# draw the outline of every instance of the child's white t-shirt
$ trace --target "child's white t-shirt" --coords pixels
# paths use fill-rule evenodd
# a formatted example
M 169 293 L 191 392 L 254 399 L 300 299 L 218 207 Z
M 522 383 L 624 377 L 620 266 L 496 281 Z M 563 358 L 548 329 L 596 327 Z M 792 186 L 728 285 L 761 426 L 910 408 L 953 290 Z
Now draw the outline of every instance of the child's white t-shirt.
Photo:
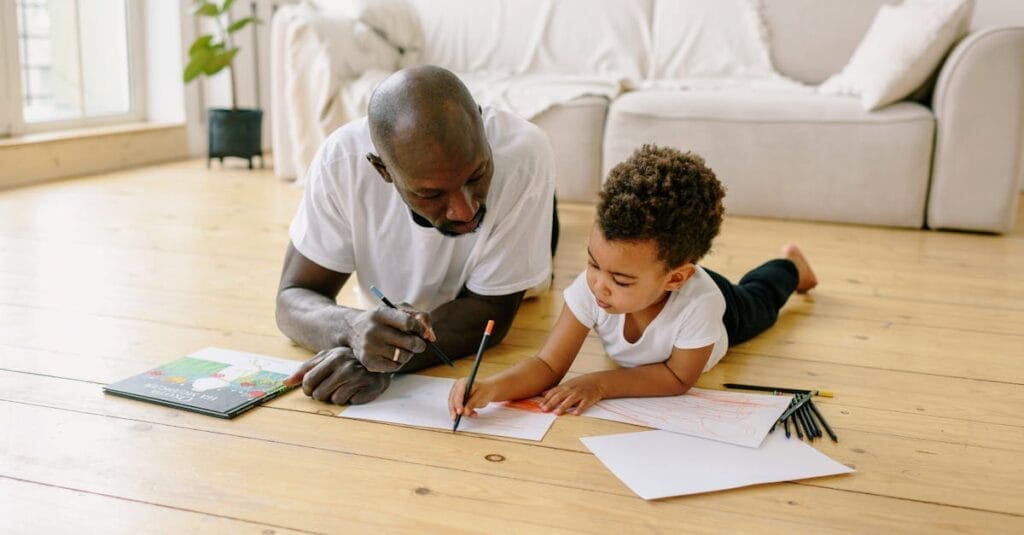
M 629 342 L 624 337 L 625 314 L 609 314 L 599 307 L 586 281 L 586 272 L 581 273 L 563 293 L 565 303 L 580 323 L 593 329 L 601 339 L 606 353 L 622 367 L 633 367 L 666 361 L 671 355 L 673 348 L 694 349 L 714 344 L 712 353 L 703 371 L 708 371 L 722 359 L 728 348 L 728 338 L 722 318 L 725 311 L 725 300 L 720 290 L 705 270 L 697 265 L 694 275 L 678 290 L 672 292 L 663 308 L 634 344 Z
M 380 305 L 369 291 L 370 284 L 379 288 L 393 303 L 406 302 L 427 312 L 454 299 L 464 286 L 479 295 L 505 295 L 529 289 L 551 277 L 551 242 L 555 165 L 552 151 L 544 133 L 532 124 L 507 112 L 484 107 L 482 117 L 495 168 L 486 200 L 486 213 L 477 232 L 455 237 L 443 236 L 438 230 L 418 225 L 394 186 L 384 181 L 365 157 L 375 152 L 365 117 L 337 129 L 322 145 L 308 170 L 304 196 L 289 229 L 290 240 L 302 255 L 321 266 L 339 273 L 357 273 L 360 303 L 368 309 Z

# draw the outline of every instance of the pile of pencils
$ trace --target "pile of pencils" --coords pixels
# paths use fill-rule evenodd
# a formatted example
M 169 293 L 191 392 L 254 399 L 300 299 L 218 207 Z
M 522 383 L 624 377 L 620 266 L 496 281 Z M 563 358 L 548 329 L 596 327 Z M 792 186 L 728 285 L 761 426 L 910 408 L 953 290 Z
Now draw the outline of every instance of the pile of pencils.
M 810 392 L 803 394 L 796 394 L 786 411 L 782 414 L 773 429 L 781 422 L 787 438 L 791 437 L 790 425 L 801 440 L 805 437 L 810 441 L 823 436 L 822 429 L 828 434 L 832 441 L 838 442 L 837 436 L 812 401 L 812 394 Z
M 783 426 L 786 437 L 791 437 L 793 432 L 801 439 L 805 437 L 810 441 L 823 437 L 822 428 L 834 442 L 838 442 L 838 438 L 821 413 L 811 400 L 812 396 L 833 397 L 832 391 L 822 390 L 806 390 L 776 387 L 730 383 L 726 383 L 724 387 L 739 389 L 771 392 L 777 395 L 784 393 L 795 394 L 792 401 L 769 432 L 774 431 L 780 422 Z M 790 427 L 794 428 L 792 433 Z

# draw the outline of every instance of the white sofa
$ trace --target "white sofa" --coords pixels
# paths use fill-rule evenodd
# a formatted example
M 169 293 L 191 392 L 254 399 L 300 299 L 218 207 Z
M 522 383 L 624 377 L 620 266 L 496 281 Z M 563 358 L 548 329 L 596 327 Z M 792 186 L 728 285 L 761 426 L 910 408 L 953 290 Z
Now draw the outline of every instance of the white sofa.
M 752 74 L 730 66 L 739 83 L 680 83 L 675 27 L 693 6 L 718 0 L 366 0 L 323 8 L 303 4 L 279 8 L 272 25 L 272 130 L 275 170 L 283 179 L 299 176 L 321 140 L 335 128 L 364 112 L 369 89 L 390 72 L 415 63 L 441 64 L 464 77 L 481 102 L 516 107 L 548 133 L 559 161 L 558 199 L 592 203 L 607 171 L 643 143 L 665 144 L 702 154 L 727 187 L 726 209 L 733 214 L 906 227 L 1006 232 L 1014 222 L 1020 180 L 1024 91 L 1024 27 L 991 28 L 970 33 L 952 49 L 933 77 L 934 88 L 921 101 L 907 100 L 868 113 L 855 98 L 821 95 L 812 87 L 843 68 L 881 5 L 898 0 L 759 0 L 770 47 L 770 64 L 784 79 L 752 81 Z

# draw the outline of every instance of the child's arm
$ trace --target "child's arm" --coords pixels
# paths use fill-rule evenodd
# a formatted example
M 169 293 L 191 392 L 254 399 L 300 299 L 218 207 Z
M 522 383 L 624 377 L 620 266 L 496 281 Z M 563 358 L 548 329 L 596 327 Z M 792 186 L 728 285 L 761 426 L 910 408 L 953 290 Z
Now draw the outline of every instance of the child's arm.
M 463 400 L 467 379 L 463 378 L 456 381 L 449 394 L 449 403 L 450 415 L 454 419 L 456 414 L 475 415 L 475 408 L 482 407 L 493 401 L 501 401 L 528 398 L 534 396 L 559 383 L 572 364 L 590 329 L 579 322 L 567 306 L 563 305 L 562 311 L 543 347 L 537 355 L 521 361 L 514 366 L 494 376 L 475 381 L 469 399 Z
M 545 392 L 541 409 L 552 410 L 557 414 L 562 414 L 575 406 L 574 414 L 578 415 L 597 402 L 606 398 L 666 396 L 683 394 L 697 381 L 712 352 L 713 344 L 702 348 L 692 349 L 674 348 L 670 358 L 664 362 L 640 366 L 591 373 L 574 378 Z

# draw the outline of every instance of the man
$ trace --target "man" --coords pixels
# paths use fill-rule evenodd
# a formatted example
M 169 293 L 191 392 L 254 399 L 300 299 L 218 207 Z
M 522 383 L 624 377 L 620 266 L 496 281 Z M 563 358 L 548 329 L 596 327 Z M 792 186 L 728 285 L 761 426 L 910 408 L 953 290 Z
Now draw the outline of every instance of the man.
M 439 363 L 424 341 L 433 340 L 445 354 L 456 357 L 474 353 L 488 319 L 495 320 L 494 344 L 505 336 L 526 290 L 550 279 L 555 165 L 549 143 L 539 128 L 509 113 L 478 107 L 461 81 L 447 70 L 423 65 L 397 72 L 380 84 L 370 99 L 367 118 L 344 125 L 327 139 L 309 168 L 304 198 L 293 221 L 277 299 L 277 322 L 280 330 L 300 344 L 317 352 L 287 383 L 302 384 L 305 393 L 318 400 L 339 404 L 371 402 L 390 385 L 391 373 L 415 371 Z M 337 306 L 335 298 L 352 273 L 357 272 L 361 302 L 368 310 Z M 393 301 L 403 303 L 395 310 L 372 300 L 369 286 L 374 285 Z

